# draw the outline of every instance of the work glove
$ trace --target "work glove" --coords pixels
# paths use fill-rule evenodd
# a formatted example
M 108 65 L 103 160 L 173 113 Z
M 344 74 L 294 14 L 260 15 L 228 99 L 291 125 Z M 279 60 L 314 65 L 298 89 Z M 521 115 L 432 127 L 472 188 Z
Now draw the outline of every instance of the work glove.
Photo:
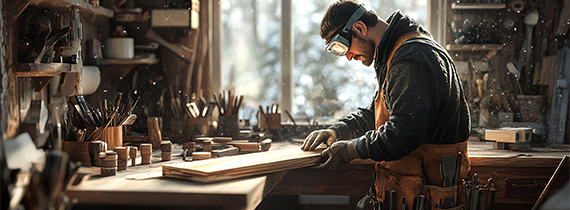
M 311 150 L 315 150 L 320 144 L 324 142 L 327 146 L 331 146 L 332 144 L 338 140 L 338 135 L 336 131 L 332 129 L 320 129 L 322 130 L 317 130 L 310 133 L 306 138 L 301 148 L 302 150 L 306 151 Z
M 352 141 L 337 141 L 330 146 L 321 153 L 321 158 L 327 158 L 327 161 L 312 168 L 316 169 L 320 169 L 333 170 L 339 168 L 348 164 L 354 159 L 360 158 L 357 151 L 355 146 Z

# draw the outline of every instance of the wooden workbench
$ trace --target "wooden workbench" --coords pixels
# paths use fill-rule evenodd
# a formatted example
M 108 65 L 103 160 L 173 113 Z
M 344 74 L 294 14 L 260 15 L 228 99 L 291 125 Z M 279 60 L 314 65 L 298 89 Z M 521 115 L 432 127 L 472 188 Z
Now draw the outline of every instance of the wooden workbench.
M 76 186 L 71 182 L 65 190 L 70 199 L 77 199 L 79 206 L 75 209 L 99 209 L 103 207 L 107 209 L 123 209 L 127 206 L 135 206 L 139 209 L 154 209 L 158 207 L 166 207 L 170 209 L 187 209 L 191 207 L 198 209 L 250 210 L 255 209 L 266 195 L 270 192 L 284 175 L 285 171 L 270 174 L 208 184 L 184 180 L 162 177 L 162 164 L 184 162 L 181 156 L 174 156 L 172 161 L 162 162 L 160 151 L 154 151 L 151 159 L 153 164 L 130 166 L 126 170 L 118 171 L 115 176 L 103 177 L 96 175 L 83 177 Z M 183 153 L 177 144 L 173 149 L 173 155 Z M 91 170 L 97 172 L 97 167 L 83 169 L 86 173 Z M 141 162 L 140 155 L 137 164 Z
M 69 185 L 66 192 L 70 198 L 77 198 L 80 205 L 147 206 L 166 206 L 170 209 L 196 207 L 207 209 L 255 209 L 266 195 L 347 195 L 356 197 L 364 195 L 370 186 L 371 176 L 374 166 L 374 161 L 368 160 L 355 160 L 343 170 L 331 171 L 324 171 L 304 168 L 235 180 L 207 184 L 190 181 L 161 177 L 142 180 L 128 180 L 135 175 L 160 175 L 162 163 L 182 162 L 181 157 L 175 157 L 169 162 L 160 162 L 160 152 L 153 154 L 153 164 L 130 167 L 125 171 L 119 171 L 116 176 L 108 177 L 101 177 L 93 176 L 84 178 L 80 184 L 75 186 Z M 491 142 L 469 142 L 469 154 L 472 165 L 472 172 L 477 172 L 484 185 L 489 177 L 495 177 L 496 188 L 495 205 L 515 206 L 519 205 L 532 206 L 563 156 L 569 153 L 568 147 L 536 149 L 529 151 L 493 150 Z M 568 167 L 566 166 L 556 183 L 562 184 L 568 181 Z M 274 144 L 271 150 L 301 146 L 294 144 Z M 172 154 L 177 154 L 176 147 Z M 557 189 L 553 188 L 551 193 Z

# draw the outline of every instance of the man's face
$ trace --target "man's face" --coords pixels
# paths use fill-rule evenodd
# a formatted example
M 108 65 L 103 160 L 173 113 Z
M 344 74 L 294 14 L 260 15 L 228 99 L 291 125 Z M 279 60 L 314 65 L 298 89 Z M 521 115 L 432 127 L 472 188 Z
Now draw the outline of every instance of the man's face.
M 367 66 L 371 65 L 374 59 L 375 51 L 376 46 L 373 40 L 367 39 L 363 37 L 358 34 L 352 33 L 352 42 L 351 46 L 349 50 L 345 56 L 350 61 L 353 59 L 361 61 L 363 65 Z

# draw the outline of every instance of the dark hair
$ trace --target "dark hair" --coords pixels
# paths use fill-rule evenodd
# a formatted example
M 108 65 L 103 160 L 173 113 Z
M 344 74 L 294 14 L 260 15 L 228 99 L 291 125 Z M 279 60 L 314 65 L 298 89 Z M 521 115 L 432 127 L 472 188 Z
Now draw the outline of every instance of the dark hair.
M 353 13 L 360 7 L 360 3 L 359 3 L 354 0 L 341 0 L 331 4 L 328 8 L 321 22 L 320 29 L 320 34 L 321 38 L 325 39 L 327 35 L 337 30 L 341 27 L 344 26 Z M 367 27 L 373 27 L 377 24 L 378 20 L 377 14 L 373 11 L 367 10 L 360 19 Z

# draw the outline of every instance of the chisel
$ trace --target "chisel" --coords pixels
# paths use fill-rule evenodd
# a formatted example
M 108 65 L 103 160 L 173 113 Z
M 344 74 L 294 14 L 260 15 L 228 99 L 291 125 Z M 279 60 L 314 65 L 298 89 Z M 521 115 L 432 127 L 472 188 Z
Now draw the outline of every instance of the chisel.
M 389 206 L 388 210 L 396 210 L 396 191 L 392 190 L 390 192 L 389 190 L 390 198 L 389 202 Z

